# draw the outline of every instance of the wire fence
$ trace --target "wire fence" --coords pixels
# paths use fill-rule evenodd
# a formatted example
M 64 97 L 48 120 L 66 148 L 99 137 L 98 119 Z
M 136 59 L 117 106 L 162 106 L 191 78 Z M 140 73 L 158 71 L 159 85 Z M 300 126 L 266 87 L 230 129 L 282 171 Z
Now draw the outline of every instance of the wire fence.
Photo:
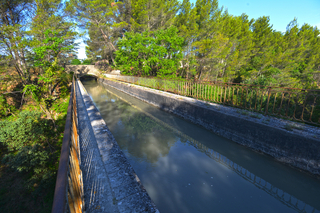
M 202 100 L 245 109 L 264 114 L 307 123 L 319 126 L 320 124 L 320 90 L 310 90 L 293 88 L 275 87 L 230 83 L 202 81 L 189 81 L 148 78 L 129 76 L 111 75 L 106 73 L 106 77 L 113 79 L 165 91 Z
M 84 200 L 83 181 L 82 172 L 80 168 L 80 151 L 78 129 L 78 122 L 77 109 L 75 83 L 75 79 L 73 78 L 71 95 L 69 103 L 67 116 L 61 152 L 54 196 L 53 206 L 52 209 L 52 213 L 61 213 L 66 212 L 75 213 L 79 213 L 83 212 L 84 208 Z

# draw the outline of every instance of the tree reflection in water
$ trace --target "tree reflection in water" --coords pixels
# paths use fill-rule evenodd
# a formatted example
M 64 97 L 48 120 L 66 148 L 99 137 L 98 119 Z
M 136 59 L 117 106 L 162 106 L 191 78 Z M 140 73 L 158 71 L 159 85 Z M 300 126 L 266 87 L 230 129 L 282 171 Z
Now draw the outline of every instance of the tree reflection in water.
M 108 104 L 104 104 L 102 108 L 98 108 L 103 118 L 107 117 L 109 119 L 105 119 L 107 125 L 117 140 L 122 140 L 119 144 L 120 148 L 128 152 L 129 154 L 138 159 L 143 159 L 150 163 L 156 163 L 160 157 L 166 156 L 169 152 L 171 147 L 175 144 L 178 139 L 173 131 L 166 128 L 157 122 L 129 104 L 121 100 L 116 96 L 110 93 L 107 94 L 103 87 L 95 86 L 86 88 L 94 100 L 100 100 L 95 102 L 98 107 L 104 102 L 108 102 Z

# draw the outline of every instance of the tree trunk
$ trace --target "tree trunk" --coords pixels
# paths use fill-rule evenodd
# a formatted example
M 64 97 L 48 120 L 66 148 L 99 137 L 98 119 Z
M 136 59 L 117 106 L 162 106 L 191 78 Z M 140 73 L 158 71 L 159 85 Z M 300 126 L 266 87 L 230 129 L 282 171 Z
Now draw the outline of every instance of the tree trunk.
M 43 107 L 41 106 L 43 105 L 39 104 L 40 107 L 47 116 L 49 120 L 50 119 L 53 123 L 55 132 L 57 129 L 54 119 L 52 117 L 50 112 Z

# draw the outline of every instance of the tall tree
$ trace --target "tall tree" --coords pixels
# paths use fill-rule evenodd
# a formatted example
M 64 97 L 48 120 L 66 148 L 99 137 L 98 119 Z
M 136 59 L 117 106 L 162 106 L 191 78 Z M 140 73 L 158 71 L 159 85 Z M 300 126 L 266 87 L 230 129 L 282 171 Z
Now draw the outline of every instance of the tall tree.
M 243 14 L 240 16 L 236 16 L 236 17 L 228 15 L 224 15 L 225 17 L 223 20 L 222 29 L 223 35 L 229 38 L 228 41 L 226 53 L 221 60 L 222 67 L 221 72 L 221 77 L 226 81 L 234 81 L 238 82 L 245 78 L 244 73 L 241 73 L 241 68 L 247 64 L 250 59 L 251 53 L 253 46 L 253 35 L 250 29 L 250 22 L 247 15 Z
M 30 0 L 16 0 L 14 1 L 0 1 L 0 8 L 1 12 L 0 15 L 0 48 L 3 53 L 11 60 L 14 65 L 16 70 L 20 77 L 22 83 L 27 84 L 30 80 L 30 76 L 29 69 L 27 65 L 26 56 L 26 52 L 28 45 L 28 37 L 26 33 L 27 28 L 33 17 L 35 5 L 35 2 Z
M 132 6 L 131 13 L 132 11 L 130 23 L 134 32 L 143 32 L 147 30 L 153 31 L 167 28 L 173 25 L 174 19 L 176 14 L 179 9 L 179 2 L 176 0 L 131 0 L 131 8 Z
M 30 24 L 30 29 L 27 34 L 33 37 L 32 42 L 29 44 L 34 48 L 36 48 L 47 45 L 43 42 L 47 39 L 47 35 L 44 33 L 47 31 L 55 32 L 57 34 L 55 36 L 63 40 L 60 45 L 61 52 L 57 55 L 52 51 L 48 51 L 44 57 L 48 62 L 51 61 L 51 62 L 55 60 L 55 57 L 58 57 L 60 64 L 66 63 L 70 55 L 74 53 L 74 49 L 66 48 L 68 49 L 63 49 L 63 47 L 67 47 L 75 44 L 75 40 L 78 34 L 76 32 L 76 25 L 70 21 L 68 16 L 65 11 L 65 5 L 59 0 L 35 0 L 36 6 L 35 16 Z M 29 62 L 35 57 L 34 53 L 29 55 Z M 43 74 L 44 70 L 42 67 L 39 67 L 40 74 Z
M 73 30 L 73 24 L 66 21 L 63 17 L 64 6 L 60 0 L 36 0 L 32 1 L 1 1 L 1 8 L 4 13 L 2 14 L 0 40 L 0 47 L 6 52 L 6 57 L 10 59 L 20 77 L 24 93 L 30 92 L 35 100 L 48 116 L 52 119 L 50 113 L 47 109 L 48 104 L 52 98 L 52 93 L 60 83 L 66 80 L 66 75 L 59 63 L 60 59 L 71 50 L 76 34 Z M 48 32 L 55 34 L 51 39 L 49 34 Z
M 189 78 L 188 77 L 196 74 L 196 71 L 195 66 L 196 66 L 194 53 L 193 52 L 193 48 L 192 44 L 196 39 L 199 26 L 198 27 L 197 20 L 199 19 L 199 15 L 197 13 L 196 9 L 193 4 L 191 4 L 189 0 L 184 0 L 180 6 L 179 8 L 179 12 L 175 19 L 175 26 L 177 26 L 179 30 L 179 35 L 184 38 L 185 42 L 184 49 L 183 50 L 184 59 L 181 63 L 182 67 L 180 75 L 184 77 Z
M 262 73 L 267 66 L 271 63 L 271 55 L 273 46 L 272 41 L 273 34 L 272 25 L 270 25 L 270 18 L 265 16 L 263 16 L 254 21 L 252 25 L 253 36 L 254 42 L 254 46 L 252 52 L 253 56 L 251 61 L 253 66 L 253 70 L 252 74 L 256 74 L 258 76 Z
M 118 41 L 119 49 L 116 53 L 117 57 L 116 58 L 118 66 L 124 73 L 129 75 L 150 76 L 166 77 L 167 78 L 177 77 L 178 73 L 177 72 L 179 62 L 182 58 L 182 52 L 183 38 L 178 36 L 176 27 L 171 27 L 165 30 L 159 30 L 154 32 L 150 31 L 146 31 L 141 34 L 132 32 L 126 33 L 126 36 Z
M 118 7 L 123 2 L 115 2 L 112 0 L 97 0 L 93 1 L 87 0 L 70 0 L 67 4 L 67 9 L 69 13 L 75 17 L 80 26 L 84 28 L 84 29 L 88 28 L 97 32 L 99 32 L 100 35 L 96 41 L 94 37 L 90 38 L 92 42 L 97 43 L 101 43 L 101 36 L 103 39 L 103 44 L 111 49 L 110 57 L 114 64 L 114 59 L 113 52 L 117 50 L 115 42 L 117 38 L 114 35 L 117 30 L 118 32 L 119 23 L 115 22 L 115 17 L 117 13 Z M 121 23 L 121 25 L 127 25 L 127 23 Z
M 217 0 L 196 0 L 195 8 L 198 18 L 196 22 L 198 26 L 198 29 L 196 34 L 196 38 L 192 45 L 194 47 L 193 51 L 197 59 L 198 64 L 197 73 L 197 78 L 200 80 L 202 76 L 205 72 L 214 74 L 212 72 L 217 71 L 213 65 L 219 64 L 219 58 L 221 54 L 225 54 L 225 47 L 229 39 L 223 35 L 221 31 L 221 17 L 222 9 L 219 9 Z

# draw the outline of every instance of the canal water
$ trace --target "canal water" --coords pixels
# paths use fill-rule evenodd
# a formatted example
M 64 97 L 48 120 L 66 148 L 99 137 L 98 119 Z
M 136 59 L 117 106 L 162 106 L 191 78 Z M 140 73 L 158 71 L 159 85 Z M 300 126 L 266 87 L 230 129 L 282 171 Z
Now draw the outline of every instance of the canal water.
M 125 155 L 158 208 L 162 212 L 173 213 L 237 212 L 320 212 L 320 180 L 314 177 L 282 164 L 270 157 L 253 151 L 178 117 L 160 110 L 148 104 L 94 80 L 83 80 L 82 82 Z

